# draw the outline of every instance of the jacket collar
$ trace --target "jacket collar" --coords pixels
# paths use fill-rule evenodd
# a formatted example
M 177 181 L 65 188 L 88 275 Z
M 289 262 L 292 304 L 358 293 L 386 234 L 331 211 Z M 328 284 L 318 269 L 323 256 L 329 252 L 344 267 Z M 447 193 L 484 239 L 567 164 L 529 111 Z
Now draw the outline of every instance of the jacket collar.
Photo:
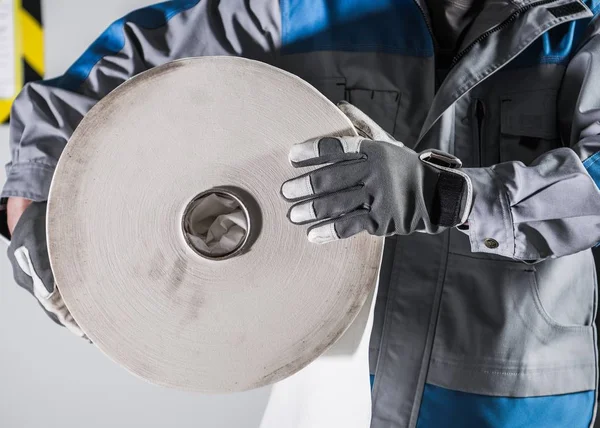
M 528 0 L 521 2 L 515 2 L 510 14 L 503 14 L 504 20 L 500 21 L 496 18 L 496 24 L 488 31 L 488 35 L 482 38 L 481 34 L 471 39 L 470 44 L 464 43 L 461 47 L 462 56 L 449 72 L 434 99 L 426 119 L 422 128 L 418 144 L 449 107 L 477 85 L 503 67 L 544 33 L 559 24 L 593 16 L 592 12 L 579 0 Z

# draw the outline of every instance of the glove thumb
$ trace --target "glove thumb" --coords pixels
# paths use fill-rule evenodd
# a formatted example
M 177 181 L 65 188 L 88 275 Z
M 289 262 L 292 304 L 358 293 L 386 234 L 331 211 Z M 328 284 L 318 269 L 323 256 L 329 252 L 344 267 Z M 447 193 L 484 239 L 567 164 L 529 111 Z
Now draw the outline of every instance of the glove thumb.
M 349 118 L 359 135 L 370 140 L 383 141 L 395 144 L 395 145 L 402 144 L 396 140 L 373 120 L 358 108 L 351 104 L 345 101 L 340 101 L 336 106 Z

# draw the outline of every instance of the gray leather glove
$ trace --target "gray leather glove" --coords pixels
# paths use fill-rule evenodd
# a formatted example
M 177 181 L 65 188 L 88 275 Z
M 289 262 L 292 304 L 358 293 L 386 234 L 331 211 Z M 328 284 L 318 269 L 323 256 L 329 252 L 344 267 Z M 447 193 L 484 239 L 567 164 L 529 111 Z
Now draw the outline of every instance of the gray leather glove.
M 288 181 L 282 185 L 281 192 L 285 199 L 295 203 L 287 214 L 291 222 L 298 224 L 316 223 L 308 231 L 309 240 L 318 244 L 348 237 L 364 230 L 374 235 L 383 236 L 395 234 L 405 235 L 415 232 L 437 233 L 465 222 L 469 214 L 472 196 L 470 179 L 460 170 L 461 162 L 455 157 L 439 151 L 426 151 L 419 154 L 394 139 L 357 108 L 347 103 L 340 103 L 339 107 L 352 121 L 360 136 L 325 137 L 293 145 L 288 158 L 293 166 L 299 168 L 318 165 L 325 165 Z
M 49 261 L 46 238 L 46 202 L 33 202 L 23 213 L 14 230 L 8 250 L 8 256 L 12 264 L 14 277 L 17 284 L 33 294 L 49 317 L 78 336 L 88 340 L 71 315 L 62 298 L 58 289 L 55 284 Z

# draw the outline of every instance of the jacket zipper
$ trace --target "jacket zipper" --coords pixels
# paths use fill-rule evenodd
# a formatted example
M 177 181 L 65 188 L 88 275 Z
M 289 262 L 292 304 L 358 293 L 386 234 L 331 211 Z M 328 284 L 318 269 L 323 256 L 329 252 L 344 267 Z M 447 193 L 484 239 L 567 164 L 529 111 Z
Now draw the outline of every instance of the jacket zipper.
M 482 152 L 483 146 L 483 128 L 485 116 L 485 106 L 482 100 L 476 98 L 475 111 L 475 117 L 477 124 L 477 136 L 476 141 L 478 162 L 477 166 L 483 166 L 483 156 Z
M 517 9 L 505 20 L 501 23 L 496 26 L 485 32 L 476 39 L 454 57 L 450 67 L 451 70 L 458 62 L 463 57 L 477 44 L 481 42 L 491 35 L 501 30 L 516 20 L 517 16 L 534 7 L 535 7 L 555 2 L 558 0 L 541 0 L 521 7 Z

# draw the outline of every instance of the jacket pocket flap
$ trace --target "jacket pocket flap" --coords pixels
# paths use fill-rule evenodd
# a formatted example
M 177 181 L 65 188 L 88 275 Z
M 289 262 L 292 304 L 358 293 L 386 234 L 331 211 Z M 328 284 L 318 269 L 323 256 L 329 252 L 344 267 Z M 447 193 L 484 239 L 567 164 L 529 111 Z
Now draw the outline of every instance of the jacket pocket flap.
M 507 135 L 522 136 L 546 139 L 555 139 L 559 137 L 557 126 L 556 109 L 556 102 L 557 92 L 554 90 L 541 90 L 527 92 L 510 94 L 501 98 L 501 133 Z
M 306 80 L 312 84 L 316 89 L 324 95 L 331 101 L 334 103 L 345 100 L 346 83 L 346 79 L 342 77 L 314 77 Z

